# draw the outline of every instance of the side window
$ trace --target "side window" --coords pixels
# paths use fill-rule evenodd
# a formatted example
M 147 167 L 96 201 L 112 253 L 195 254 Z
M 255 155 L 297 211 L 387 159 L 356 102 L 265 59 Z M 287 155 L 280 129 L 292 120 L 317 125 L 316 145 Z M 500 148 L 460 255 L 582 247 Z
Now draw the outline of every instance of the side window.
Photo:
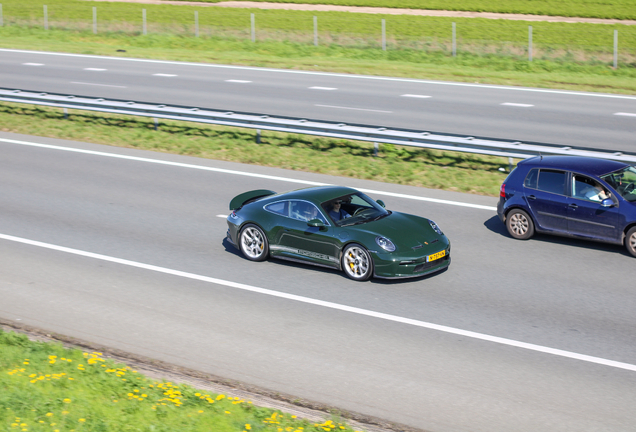
M 537 189 L 548 192 L 562 195 L 565 193 L 565 189 L 566 173 L 563 171 L 541 169 L 539 173 L 537 184 Z
M 572 185 L 572 196 L 575 198 L 599 202 L 610 197 L 609 191 L 600 184 L 600 183 L 593 179 L 582 175 L 574 175 Z
M 290 200 L 290 216 L 291 218 L 303 221 L 309 221 L 314 219 L 318 219 L 326 224 L 326 220 L 318 210 L 316 206 L 310 202 L 304 201 Z
M 280 201 L 282 202 L 278 202 L 270 204 L 266 206 L 265 205 L 265 209 L 271 212 L 288 217 L 289 215 L 289 210 L 288 212 L 289 205 L 289 201 Z
M 530 188 L 536 189 L 537 187 L 537 182 L 539 169 L 535 168 L 530 171 L 527 176 L 524 182 L 524 186 Z

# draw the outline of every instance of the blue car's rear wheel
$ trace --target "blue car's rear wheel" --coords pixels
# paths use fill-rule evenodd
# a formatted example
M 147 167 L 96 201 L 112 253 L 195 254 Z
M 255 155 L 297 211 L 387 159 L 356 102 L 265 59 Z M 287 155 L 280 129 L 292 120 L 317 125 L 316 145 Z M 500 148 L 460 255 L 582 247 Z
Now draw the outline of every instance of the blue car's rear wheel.
M 369 253 L 365 248 L 357 244 L 350 244 L 344 250 L 341 261 L 342 267 L 346 275 L 353 280 L 362 281 L 368 280 L 373 275 L 373 262 Z
M 269 251 L 267 238 L 262 230 L 257 226 L 253 224 L 247 224 L 241 231 L 239 237 L 239 242 L 241 251 L 246 258 L 253 261 L 262 261 L 267 258 Z
M 626 237 L 625 238 L 625 245 L 627 249 L 632 256 L 636 256 L 636 226 L 630 229 L 627 233 Z
M 528 214 L 524 211 L 519 209 L 513 209 L 508 214 L 506 220 L 506 226 L 509 233 L 514 238 L 523 240 L 528 239 L 534 235 L 534 225 L 532 220 Z

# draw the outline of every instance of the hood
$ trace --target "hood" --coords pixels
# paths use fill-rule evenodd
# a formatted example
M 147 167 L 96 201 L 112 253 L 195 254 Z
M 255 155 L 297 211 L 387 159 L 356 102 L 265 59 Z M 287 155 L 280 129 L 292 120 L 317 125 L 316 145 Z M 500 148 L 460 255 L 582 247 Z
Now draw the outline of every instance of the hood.
M 379 236 L 383 236 L 388 238 L 399 248 L 412 248 L 420 245 L 424 246 L 440 240 L 443 236 L 437 233 L 431 226 L 428 219 L 422 217 L 396 212 L 394 212 L 390 215 L 377 221 L 350 227 L 366 233 L 374 237 Z

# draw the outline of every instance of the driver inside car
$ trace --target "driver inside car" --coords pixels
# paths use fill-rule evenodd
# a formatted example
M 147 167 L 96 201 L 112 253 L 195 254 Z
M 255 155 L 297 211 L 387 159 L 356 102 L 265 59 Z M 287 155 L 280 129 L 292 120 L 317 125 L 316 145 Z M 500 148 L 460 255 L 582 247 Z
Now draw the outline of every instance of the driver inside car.
M 333 202 L 329 211 L 329 216 L 335 221 L 336 221 L 352 216 L 343 209 L 341 207 L 342 201 L 338 200 Z

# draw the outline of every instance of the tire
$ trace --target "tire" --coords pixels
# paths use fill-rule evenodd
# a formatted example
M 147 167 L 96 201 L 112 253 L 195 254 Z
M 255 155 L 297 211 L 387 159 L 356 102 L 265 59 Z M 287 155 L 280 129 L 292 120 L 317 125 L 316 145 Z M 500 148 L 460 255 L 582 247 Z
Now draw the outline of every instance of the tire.
M 269 251 L 268 240 L 261 228 L 253 224 L 247 224 L 242 229 L 239 236 L 240 249 L 245 258 L 252 261 L 263 261 L 268 257 Z
M 513 209 L 508 214 L 506 220 L 506 226 L 509 234 L 514 238 L 524 240 L 531 238 L 534 234 L 534 224 L 528 213 L 519 209 Z
M 627 233 L 625 239 L 625 246 L 631 255 L 636 257 L 636 226 L 633 226 Z
M 341 264 L 344 271 L 348 278 L 358 281 L 366 281 L 373 275 L 373 261 L 368 251 L 360 245 L 356 244 L 349 244 L 344 250 L 341 259 Z

